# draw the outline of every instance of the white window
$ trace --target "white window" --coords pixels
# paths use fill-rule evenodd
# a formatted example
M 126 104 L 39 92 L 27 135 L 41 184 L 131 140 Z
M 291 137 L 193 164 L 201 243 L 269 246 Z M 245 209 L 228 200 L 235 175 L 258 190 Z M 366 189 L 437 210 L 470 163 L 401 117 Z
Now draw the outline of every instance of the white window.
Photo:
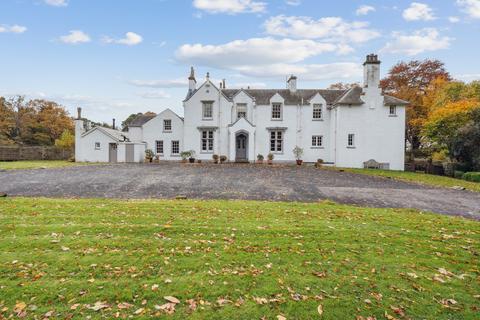
M 172 131 L 172 121 L 169 119 L 165 119 L 164 122 L 164 126 L 163 131 L 167 132 Z
M 389 109 L 389 115 L 392 116 L 396 116 L 396 106 L 390 106 Z
M 348 134 L 347 143 L 347 147 L 354 147 L 355 145 L 355 135 L 353 134 Z
M 236 108 L 237 112 L 237 119 L 244 118 L 246 118 L 247 114 L 247 105 L 245 104 L 237 104 Z
M 313 107 L 313 119 L 318 120 L 323 118 L 322 108 L 322 104 L 314 104 Z
M 312 138 L 312 147 L 322 147 L 323 145 L 323 136 L 319 135 L 313 135 Z
M 159 140 L 161 141 L 156 141 L 156 153 L 158 154 L 162 154 L 164 153 L 164 149 L 163 140 Z
M 272 106 L 272 117 L 270 118 L 277 120 L 282 118 L 282 104 L 280 103 L 273 103 Z
M 205 130 L 201 131 L 201 148 L 202 152 L 213 152 L 214 142 L 214 131 L 212 130 Z
M 95 142 L 95 149 L 98 150 L 100 149 L 100 142 Z
M 211 101 L 203 101 L 202 104 L 202 115 L 203 119 L 212 119 L 213 117 L 213 102 Z
M 271 131 L 270 134 L 270 151 L 275 152 L 282 152 L 283 150 L 283 131 Z
M 171 143 L 171 154 L 174 155 L 178 155 L 180 153 L 179 142 L 178 140 L 172 140 Z

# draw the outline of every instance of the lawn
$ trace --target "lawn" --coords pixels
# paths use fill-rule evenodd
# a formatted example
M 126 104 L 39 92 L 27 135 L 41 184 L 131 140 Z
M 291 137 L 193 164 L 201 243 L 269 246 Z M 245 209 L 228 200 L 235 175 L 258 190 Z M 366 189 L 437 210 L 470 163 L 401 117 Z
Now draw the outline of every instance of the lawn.
M 75 166 L 81 165 L 85 165 L 89 163 L 72 162 L 63 160 L 34 160 L 30 161 L 0 161 L 0 169 L 10 170 L 15 169 L 28 169 L 49 168 L 57 168 Z
M 168 319 L 278 319 L 349 319 L 471 319 L 478 318 L 480 310 L 480 222 L 472 220 L 418 212 L 413 210 L 360 208 L 325 202 L 313 204 L 244 201 L 134 200 L 5 198 L 0 200 L 0 317 L 53 318 L 57 319 L 84 318 L 150 318 L 169 313 Z
M 445 187 L 450 187 L 459 186 L 471 191 L 480 192 L 480 183 L 472 182 L 464 180 L 448 177 L 415 172 L 399 171 L 388 170 L 368 169 L 344 168 L 329 168 L 327 169 L 342 170 L 349 172 L 363 174 L 368 175 L 384 177 L 400 180 L 434 186 Z

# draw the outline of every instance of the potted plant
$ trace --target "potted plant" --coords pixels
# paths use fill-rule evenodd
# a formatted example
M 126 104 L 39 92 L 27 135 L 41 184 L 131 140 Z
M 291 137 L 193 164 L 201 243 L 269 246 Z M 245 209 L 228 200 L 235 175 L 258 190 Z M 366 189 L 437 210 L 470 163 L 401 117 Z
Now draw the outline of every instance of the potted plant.
M 184 151 L 180 153 L 181 159 L 182 157 L 182 162 L 185 163 L 186 163 L 188 158 L 189 158 L 191 154 L 190 151 Z
M 315 167 L 320 168 L 322 167 L 324 161 L 322 160 L 324 159 L 317 159 L 317 162 L 315 163 Z
M 293 149 L 293 153 L 296 159 L 297 166 L 298 165 L 302 165 L 303 161 L 301 158 L 304 152 L 303 148 L 297 146 Z
M 263 164 L 264 158 L 265 157 L 261 154 L 258 154 L 257 157 L 257 163 L 259 164 Z
M 157 153 L 154 157 L 153 163 L 158 163 L 156 164 L 160 163 L 160 159 L 159 161 L 160 155 L 158 154 Z
M 222 164 L 227 161 L 227 156 L 223 155 L 221 155 L 220 158 L 220 163 L 222 163 Z
M 194 150 L 190 150 L 189 153 L 189 162 L 191 163 L 195 163 L 195 152 Z
M 146 151 L 145 149 L 145 158 L 146 162 L 150 162 L 151 163 L 154 157 L 154 154 L 152 150 L 151 149 L 147 149 Z
M 219 160 L 219 155 L 215 154 L 213 154 L 212 157 L 214 163 L 217 164 L 218 164 Z
M 274 156 L 274 154 L 270 152 L 267 156 L 268 161 L 267 162 L 270 166 L 273 162 Z

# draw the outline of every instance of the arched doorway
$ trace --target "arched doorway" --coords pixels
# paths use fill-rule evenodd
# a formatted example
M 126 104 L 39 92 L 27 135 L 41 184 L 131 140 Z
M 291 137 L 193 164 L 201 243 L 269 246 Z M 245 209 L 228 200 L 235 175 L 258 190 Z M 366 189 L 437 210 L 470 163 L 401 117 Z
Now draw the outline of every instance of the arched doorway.
M 235 160 L 238 161 L 248 161 L 248 134 L 244 132 L 241 132 L 236 134 L 236 156 Z

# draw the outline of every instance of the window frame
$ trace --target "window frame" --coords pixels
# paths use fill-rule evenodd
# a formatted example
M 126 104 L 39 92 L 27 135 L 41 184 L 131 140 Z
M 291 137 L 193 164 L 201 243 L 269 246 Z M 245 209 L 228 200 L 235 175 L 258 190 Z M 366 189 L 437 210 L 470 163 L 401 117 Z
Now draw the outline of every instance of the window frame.
M 317 104 L 313 104 L 312 109 L 312 120 L 315 121 L 322 121 L 323 119 L 323 104 L 315 103 Z M 316 117 L 316 112 L 319 112 L 319 117 Z M 318 109 L 315 108 L 317 107 Z
M 171 156 L 179 156 L 180 154 L 180 141 L 178 140 L 172 140 L 171 143 Z M 179 151 L 175 153 L 174 150 L 174 143 L 178 144 L 177 148 L 178 150 Z
M 94 145 L 94 149 L 97 150 L 101 150 L 101 143 L 99 142 L 95 142 Z
M 156 154 L 163 155 L 164 153 L 164 141 L 162 140 L 156 140 L 155 143 L 155 148 Z M 161 152 L 159 152 L 159 146 L 161 146 Z
M 271 130 L 269 133 L 269 152 L 271 152 L 275 154 L 283 154 L 284 146 L 284 131 L 282 130 Z
M 240 103 L 236 104 L 236 118 L 237 120 L 241 118 L 239 115 L 240 113 L 244 113 L 244 114 L 243 118 L 247 119 L 248 109 L 247 104 L 245 103 Z M 239 107 L 243 109 L 244 107 L 244 111 L 240 111 L 239 108 Z
M 200 149 L 201 153 L 205 153 L 210 154 L 214 152 L 214 138 L 215 140 L 214 134 L 214 130 L 209 129 L 205 129 L 200 131 Z
M 389 116 L 392 117 L 396 117 L 397 115 L 397 106 L 395 105 L 390 105 L 389 108 Z M 393 114 L 392 112 L 393 110 Z
M 278 102 L 276 102 L 271 104 L 271 120 L 274 121 L 281 121 L 283 118 L 283 104 Z M 278 106 L 279 108 L 279 112 L 278 110 L 279 116 L 280 117 L 274 117 L 274 112 L 276 115 L 277 111 L 274 111 L 274 107 L 275 107 Z
M 311 148 L 313 149 L 317 149 L 324 148 L 324 142 L 323 135 L 312 135 Z
M 214 101 L 202 101 L 202 120 L 213 120 L 213 107 Z M 205 116 L 206 110 L 207 110 L 207 106 L 211 107 L 210 108 L 210 116 Z
M 172 124 L 172 120 L 170 119 L 164 119 L 163 122 L 163 132 L 172 132 L 173 125 Z M 167 129 L 167 125 L 166 127 L 167 122 L 169 122 L 170 128 L 171 129 Z
M 355 134 L 353 133 L 349 133 L 347 136 L 347 148 L 355 148 Z

